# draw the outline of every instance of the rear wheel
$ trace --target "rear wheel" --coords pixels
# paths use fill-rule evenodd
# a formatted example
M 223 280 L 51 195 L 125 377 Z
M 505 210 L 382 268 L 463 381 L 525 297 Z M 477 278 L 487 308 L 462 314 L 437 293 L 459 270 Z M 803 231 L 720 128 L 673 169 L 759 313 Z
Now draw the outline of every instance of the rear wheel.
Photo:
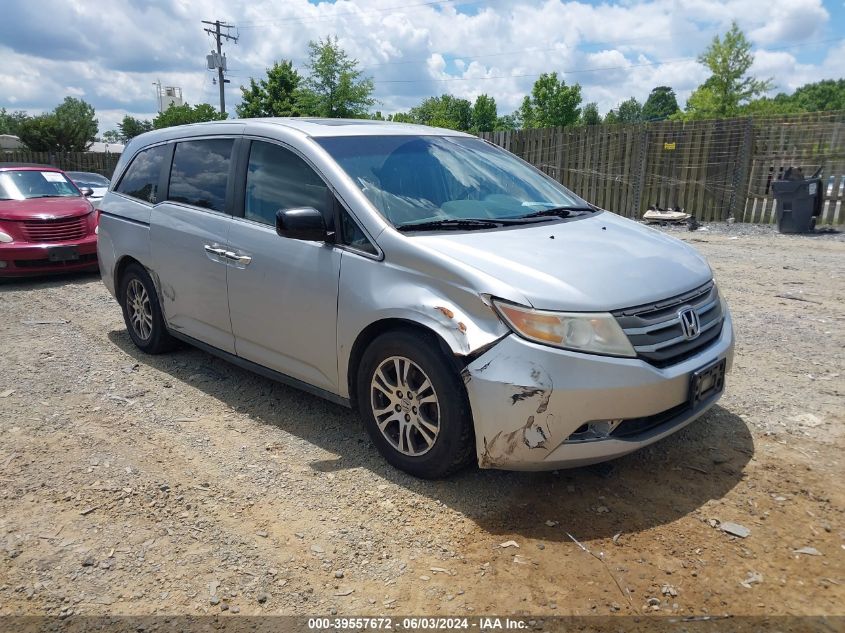
M 360 411 L 367 429 L 378 451 L 394 466 L 420 478 L 437 478 L 449 475 L 467 464 L 472 456 L 473 442 L 471 415 L 462 383 L 454 370 L 445 360 L 432 339 L 409 331 L 397 331 L 385 334 L 376 339 L 364 353 L 358 373 L 357 397 Z
M 130 264 L 122 275 L 119 290 L 119 298 L 128 332 L 135 345 L 144 352 L 151 354 L 158 354 L 174 348 L 175 342 L 167 331 L 153 282 L 146 270 L 138 264 Z

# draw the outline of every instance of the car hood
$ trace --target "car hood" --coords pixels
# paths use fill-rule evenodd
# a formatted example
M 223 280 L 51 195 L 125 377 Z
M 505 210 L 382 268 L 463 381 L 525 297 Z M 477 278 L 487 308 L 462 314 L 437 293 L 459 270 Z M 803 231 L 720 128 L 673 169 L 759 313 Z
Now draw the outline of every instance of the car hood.
M 0 219 L 7 220 L 53 219 L 84 216 L 93 210 L 92 205 L 84 197 L 59 197 L 55 198 L 37 198 L 25 200 L 0 200 Z
M 593 216 L 566 221 L 524 225 L 508 229 L 454 233 L 420 234 L 411 237 L 425 248 L 433 250 L 510 286 L 534 307 L 540 309 L 582 311 L 606 311 L 635 306 L 677 295 L 708 282 L 712 277 L 711 269 L 703 257 L 684 242 L 606 211 Z M 516 296 L 503 298 L 522 300 Z

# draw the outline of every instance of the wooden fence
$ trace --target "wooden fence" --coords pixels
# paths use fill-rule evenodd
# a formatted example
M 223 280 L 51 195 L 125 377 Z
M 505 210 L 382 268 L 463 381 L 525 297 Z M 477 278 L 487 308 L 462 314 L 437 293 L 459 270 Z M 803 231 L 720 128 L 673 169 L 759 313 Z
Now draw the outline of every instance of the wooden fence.
M 791 166 L 800 167 L 808 177 L 820 166 L 823 170 L 823 209 L 818 224 L 845 224 L 845 212 L 842 208 L 845 189 L 845 111 L 803 115 L 686 122 L 668 121 L 635 125 L 606 125 L 484 133 L 484 137 L 527 160 L 591 202 L 625 216 L 639 218 L 650 205 L 683 208 L 701 221 L 719 221 L 731 217 L 740 222 L 773 222 L 777 216 L 770 183 Z
M 121 154 L 111 153 L 79 152 L 34 152 L 27 150 L 0 150 L 0 162 L 29 163 L 49 165 L 68 171 L 81 171 L 98 173 L 111 178 Z

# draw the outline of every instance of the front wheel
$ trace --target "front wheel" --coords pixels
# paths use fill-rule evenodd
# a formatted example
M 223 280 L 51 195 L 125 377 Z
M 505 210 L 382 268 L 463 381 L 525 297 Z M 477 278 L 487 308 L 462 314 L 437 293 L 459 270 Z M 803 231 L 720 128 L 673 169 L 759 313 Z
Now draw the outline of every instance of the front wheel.
M 472 457 L 473 441 L 471 414 L 462 383 L 456 373 L 439 352 L 435 341 L 414 332 L 396 331 L 379 336 L 364 353 L 359 370 L 357 390 L 359 409 L 369 434 L 380 453 L 394 466 L 415 476 L 427 479 L 445 477 L 466 465 Z

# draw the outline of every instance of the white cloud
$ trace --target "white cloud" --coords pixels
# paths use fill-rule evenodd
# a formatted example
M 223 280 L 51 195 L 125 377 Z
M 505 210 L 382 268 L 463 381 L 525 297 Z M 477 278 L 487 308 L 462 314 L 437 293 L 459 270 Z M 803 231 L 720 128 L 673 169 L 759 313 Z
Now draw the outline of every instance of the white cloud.
M 125 113 L 148 118 L 155 107 L 153 81 L 182 87 L 187 101 L 217 103 L 217 92 L 203 59 L 213 42 L 202 30 L 201 19 L 222 19 L 239 26 L 240 42 L 225 44 L 231 75 L 226 97 L 230 112 L 249 76 L 260 77 L 275 60 L 290 59 L 303 71 L 310 41 L 336 33 L 342 46 L 376 82 L 378 108 L 387 113 L 407 109 L 427 96 L 448 92 L 471 100 L 483 92 L 495 97 L 502 115 L 515 109 L 540 73 L 556 71 L 569 83 L 581 83 L 584 102 L 597 101 L 603 113 L 631 95 L 642 101 L 655 85 L 672 85 L 682 102 L 708 73 L 695 59 L 716 33 L 724 32 L 735 19 L 755 45 L 756 60 L 753 71 L 762 77 L 773 76 L 779 90 L 789 91 L 808 81 L 840 76 L 845 44 L 841 42 L 824 54 L 823 44 L 831 14 L 819 0 L 629 0 L 615 4 L 554 0 L 484 0 L 469 5 L 451 4 L 400 3 L 395 0 L 343 0 L 313 4 L 305 0 L 162 0 L 154 4 L 123 0 L 107 3 L 6 0 L 0 28 L 0 106 L 38 111 L 52 108 L 66 95 L 78 95 L 96 106 L 103 130 L 113 127 Z

